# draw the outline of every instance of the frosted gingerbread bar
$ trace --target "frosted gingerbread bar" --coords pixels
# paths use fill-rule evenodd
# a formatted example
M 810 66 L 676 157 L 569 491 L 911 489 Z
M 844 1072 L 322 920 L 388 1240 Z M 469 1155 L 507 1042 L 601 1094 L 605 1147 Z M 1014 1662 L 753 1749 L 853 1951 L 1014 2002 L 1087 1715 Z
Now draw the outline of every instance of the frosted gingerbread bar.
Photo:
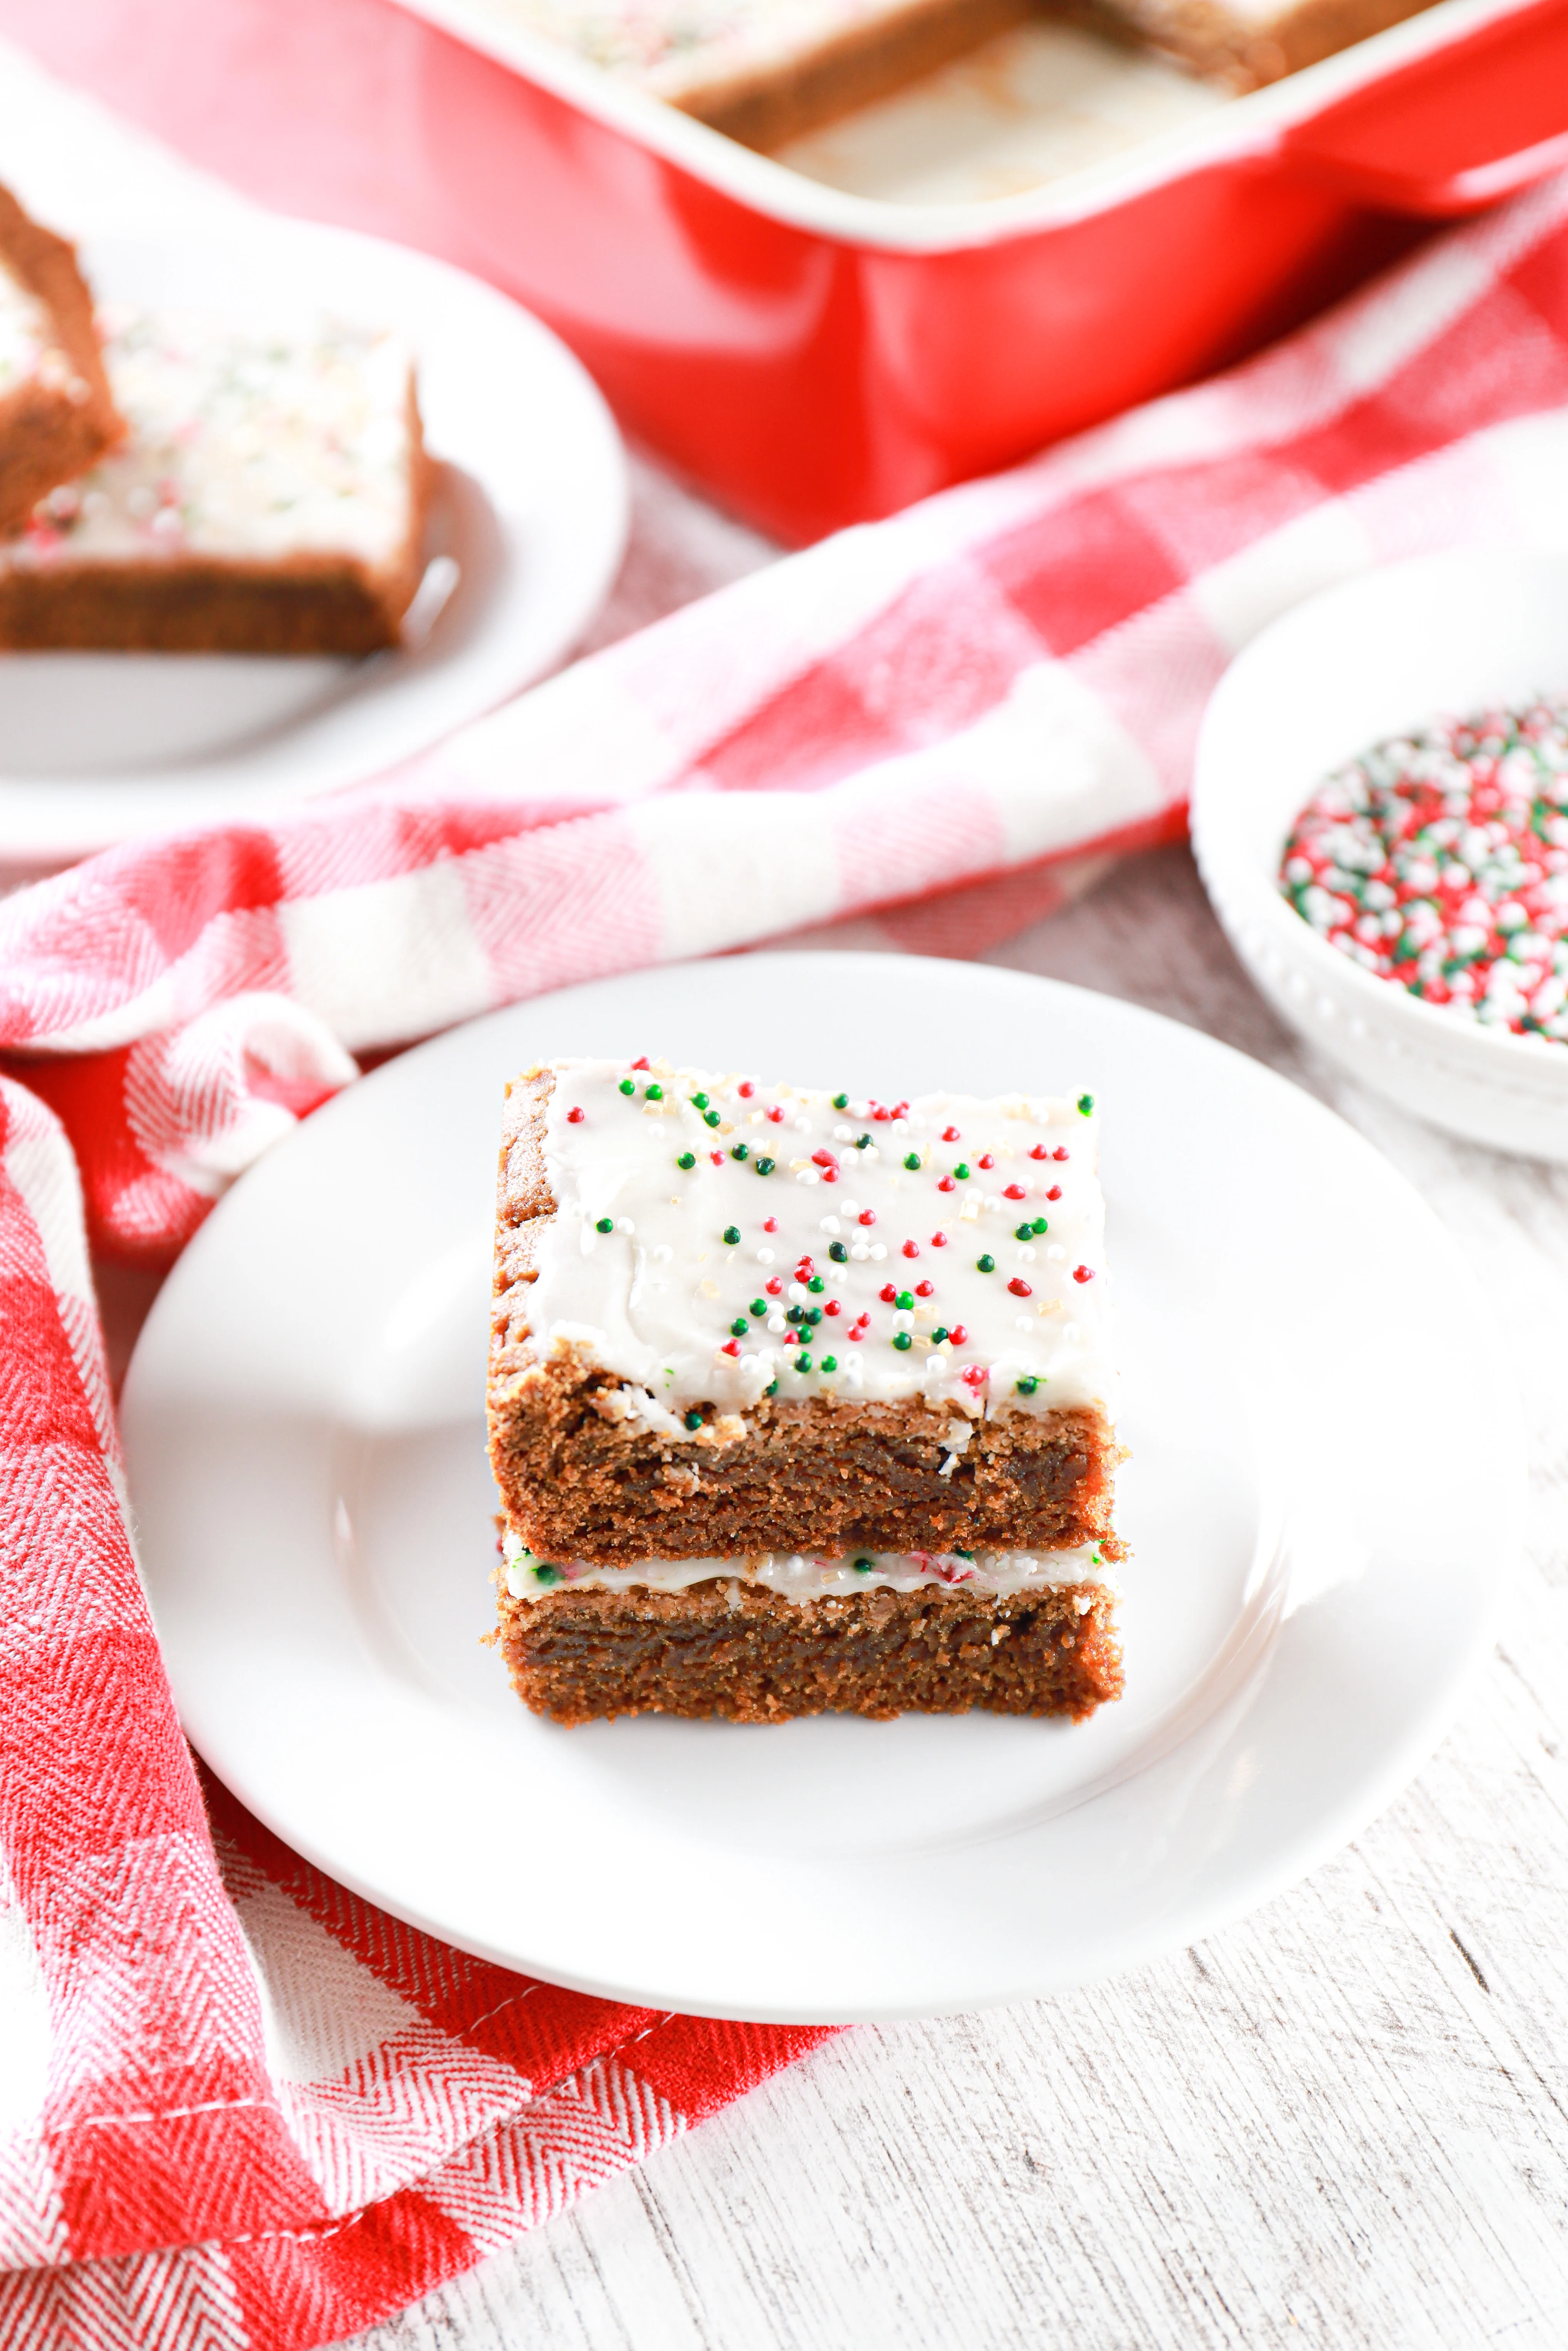
M 1133 35 L 1202 77 L 1244 90 L 1274 82 L 1426 9 L 1432 0 L 1093 0 L 1093 6 Z
M 929 1096 L 889 1103 L 651 1063 L 571 1060 L 527 1071 L 508 1090 L 502 1145 L 488 1401 L 491 1458 L 510 1534 L 539 1562 L 615 1568 L 657 1559 L 1096 1549 L 1113 1562 L 1114 1397 L 1092 1101 Z
M 127 440 L 80 479 L 55 491 L 35 509 L 26 536 L 0 548 L 0 646 L 358 655 L 392 644 L 421 580 L 427 473 L 411 359 L 392 336 L 326 324 L 287 331 L 238 330 L 178 314 L 110 312 L 105 354 L 116 398 L 130 424 Z
M 21 528 L 38 499 L 85 470 L 119 438 L 123 429 L 110 392 L 93 320 L 91 298 L 70 245 L 33 221 L 7 191 L 0 187 L 0 535 Z
M 766 149 L 885 95 L 1030 16 L 1032 0 L 508 0 L 513 12 L 531 29 L 745 144 Z
M 1113 1575 L 1100 1547 L 1036 1553 L 789 1554 L 726 1560 L 645 1561 L 618 1570 L 541 1562 L 507 1531 L 500 1575 L 499 1643 L 517 1693 L 533 1709 L 567 1723 L 645 1711 L 768 1722 L 833 1709 L 884 1719 L 904 1711 L 1085 1715 L 1123 1690 Z

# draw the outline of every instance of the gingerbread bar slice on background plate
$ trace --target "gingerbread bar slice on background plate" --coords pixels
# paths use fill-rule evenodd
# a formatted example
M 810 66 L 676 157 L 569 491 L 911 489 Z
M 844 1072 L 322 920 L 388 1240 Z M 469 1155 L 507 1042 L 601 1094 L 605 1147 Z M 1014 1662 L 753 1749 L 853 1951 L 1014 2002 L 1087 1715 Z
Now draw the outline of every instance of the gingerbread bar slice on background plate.
M 0 187 L 0 535 L 20 529 L 40 497 L 85 471 L 120 437 L 124 429 L 111 393 L 94 324 L 92 301 L 71 245 L 32 220 L 9 192 Z
M 427 474 L 411 357 L 393 335 L 324 321 L 246 330 L 178 314 L 109 310 L 106 352 L 110 379 L 131 429 L 120 448 L 35 508 L 26 536 L 0 548 L 0 644 L 12 648 L 362 655 L 393 644 L 421 580 Z
M 889 1103 L 642 1061 L 562 1061 L 528 1071 L 509 1087 L 502 1144 L 489 1395 L 491 1458 L 504 1506 L 503 1641 L 525 1696 L 549 1698 L 537 1676 L 548 1655 L 563 1715 L 620 1710 L 582 1695 L 614 1676 L 588 1652 L 620 1638 L 630 1702 L 759 1719 L 861 1700 L 863 1712 L 995 1703 L 1016 1711 L 1083 1711 L 1120 1686 L 1112 1633 L 1113 1395 L 1092 1100 L 937 1095 Z

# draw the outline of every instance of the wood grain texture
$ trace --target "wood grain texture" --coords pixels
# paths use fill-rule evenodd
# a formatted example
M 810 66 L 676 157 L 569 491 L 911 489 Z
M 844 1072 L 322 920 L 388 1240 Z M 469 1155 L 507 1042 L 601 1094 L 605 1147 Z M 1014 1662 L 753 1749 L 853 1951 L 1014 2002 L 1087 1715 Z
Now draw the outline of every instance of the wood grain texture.
M 1568 1175 L 1448 1142 L 1308 1061 L 1254 993 L 1220 938 L 1185 851 L 1129 862 L 1075 905 L 986 959 L 1103 988 L 1209 1031 L 1308 1085 L 1365 1133 L 1427 1197 L 1491 1289 L 1526 1404 L 1533 1469 L 1530 1562 L 1497 1654 L 1453 1733 L 1411 1790 L 1361 1841 L 1287 1896 L 1194 1949 L 1104 1985 L 964 2020 L 859 2029 L 483 2267 L 358 2341 L 358 2351 L 938 2351 L 1071 2346 L 1073 2351 L 1558 2351 L 1568 2339 Z M 1455 1363 L 1455 1428 L 1462 1436 L 1464 1365 Z

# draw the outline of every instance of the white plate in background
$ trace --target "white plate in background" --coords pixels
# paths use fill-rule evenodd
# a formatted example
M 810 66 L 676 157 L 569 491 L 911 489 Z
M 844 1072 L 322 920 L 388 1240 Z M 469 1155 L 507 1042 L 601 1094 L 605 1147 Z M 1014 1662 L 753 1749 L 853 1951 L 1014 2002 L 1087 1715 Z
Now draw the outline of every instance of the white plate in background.
M 481 1955 L 588 1991 L 687 2011 L 800 2022 L 946 2011 L 1051 1991 L 1187 1942 L 1279 1890 L 1359 1830 L 1427 1757 L 1486 1646 L 1517 1547 L 1523 1472 L 1518 1422 L 1484 1303 L 1444 1228 L 1387 1163 L 1321 1105 L 1226 1046 L 1113 1000 L 1021 975 L 918 958 L 787 954 L 679 967 L 570 989 L 468 1024 L 385 1067 L 315 1115 L 240 1181 L 184 1252 L 145 1326 L 123 1395 L 123 1421 L 145 1578 L 185 1729 L 226 1784 L 293 1847 L 398 1916 Z M 746 1726 L 649 1718 L 565 1729 L 527 1714 L 482 1638 L 493 1620 L 494 1503 L 482 1438 L 493 1182 L 503 1080 L 531 1057 L 640 1051 L 874 1092 L 1092 1089 L 1102 1104 L 1110 1259 L 1123 1366 L 1125 1698 L 1082 1726 L 973 1715 Z
M 80 653 L 0 653 L 0 864 L 59 862 L 126 838 L 192 824 L 267 817 L 305 798 L 373 777 L 497 705 L 555 665 L 584 632 L 613 581 L 626 538 L 628 496 L 624 452 L 605 403 L 581 365 L 547 329 L 503 295 L 441 262 L 375 238 L 273 217 L 241 214 L 216 233 L 81 240 L 80 257 L 98 300 L 198 311 L 232 325 L 320 314 L 396 330 L 415 352 L 426 443 L 437 462 L 425 553 L 456 562 L 457 580 L 420 643 L 361 660 Z

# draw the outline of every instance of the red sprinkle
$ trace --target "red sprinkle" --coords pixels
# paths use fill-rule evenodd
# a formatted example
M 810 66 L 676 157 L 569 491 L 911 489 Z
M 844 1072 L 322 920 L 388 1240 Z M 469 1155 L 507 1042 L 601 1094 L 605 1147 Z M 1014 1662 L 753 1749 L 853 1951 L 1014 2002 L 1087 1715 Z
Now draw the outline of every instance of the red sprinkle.
M 750 1099 L 755 1092 L 755 1086 L 752 1081 L 742 1081 L 737 1087 L 737 1094 L 744 1099 Z
M 1061 1185 L 1054 1185 L 1050 1187 L 1045 1196 L 1048 1201 L 1054 1202 L 1062 1197 Z
M 1026 1187 L 1020 1185 L 1015 1184 L 1005 1187 L 1003 1197 L 1013 1200 L 1020 1200 L 1027 1196 Z
M 1070 1157 L 1070 1154 L 1065 1147 L 1059 1147 L 1051 1154 L 1051 1158 L 1058 1163 L 1066 1163 Z
M 813 1258 L 808 1253 L 802 1253 L 796 1265 L 796 1278 L 802 1280 L 810 1279 L 815 1270 Z
M 878 1105 L 873 1108 L 871 1115 L 874 1123 L 886 1123 L 891 1119 L 894 1113 L 884 1106 Z
M 841 1302 L 836 1299 L 829 1299 L 824 1305 L 823 1311 L 825 1317 L 831 1319 L 837 1318 L 841 1311 Z
M 724 1155 L 722 1152 L 715 1150 L 710 1152 L 710 1161 L 716 1166 L 722 1166 L 724 1163 Z
M 835 1184 L 839 1179 L 839 1171 L 836 1166 L 830 1166 L 822 1171 L 821 1180 L 825 1184 Z
M 630 1065 L 631 1069 L 638 1071 L 646 1071 L 650 1066 L 649 1058 L 644 1055 L 632 1061 Z
M 938 1230 L 931 1236 L 931 1245 L 935 1248 L 946 1247 L 948 1238 L 944 1230 Z
M 837 1161 L 833 1154 L 824 1149 L 821 1149 L 812 1154 L 812 1164 L 821 1168 L 837 1166 Z
M 978 1166 L 982 1169 L 988 1170 L 992 1168 L 995 1163 L 992 1155 L 987 1154 L 980 1156 L 977 1162 Z
M 966 1326 L 960 1324 L 951 1327 L 948 1335 L 951 1342 L 955 1346 L 961 1346 L 967 1343 L 967 1334 Z
M 967 1384 L 976 1386 L 984 1384 L 987 1377 L 986 1368 L 977 1364 L 965 1366 L 960 1375 Z
M 1029 1155 L 1032 1160 L 1040 1161 L 1048 1159 L 1051 1155 L 1046 1146 L 1042 1144 L 1037 1144 L 1031 1150 Z
M 1019 1297 L 1030 1297 L 1032 1293 L 1030 1285 L 1020 1278 L 1013 1278 L 1008 1284 L 1009 1293 Z
M 584 1122 L 585 1113 L 580 1106 L 574 1106 L 569 1110 L 567 1115 L 568 1123 L 577 1123 Z
M 861 1212 L 858 1220 L 861 1226 L 867 1227 L 874 1225 L 876 1221 L 875 1211 L 867 1209 Z
M 944 1131 L 942 1139 L 948 1143 L 956 1142 L 961 1139 L 960 1131 L 955 1126 L 950 1126 Z
M 939 1181 L 937 1186 L 938 1190 L 945 1193 L 951 1193 L 956 1187 L 956 1180 L 950 1176 L 945 1176 Z
M 915 1286 L 915 1295 L 922 1297 L 929 1297 L 934 1294 L 934 1285 L 928 1279 L 922 1281 Z
M 912 1239 L 908 1239 L 903 1245 L 902 1254 L 907 1259 L 916 1258 L 920 1254 L 918 1244 Z
M 1084 1265 L 1080 1265 L 1074 1270 L 1073 1279 L 1080 1283 L 1086 1283 L 1093 1279 L 1093 1270 Z
M 776 1297 L 782 1293 L 783 1285 L 781 1278 L 776 1276 L 768 1279 L 764 1285 L 766 1294 Z
M 777 1123 L 782 1122 L 785 1114 L 783 1108 L 776 1103 L 768 1109 L 766 1115 L 769 1122 Z
M 894 1303 L 896 1298 L 897 1293 L 895 1285 L 890 1282 L 883 1285 L 879 1293 L 881 1300 L 885 1303 Z
M 724 1345 L 722 1350 L 727 1356 L 737 1357 L 740 1352 L 740 1343 L 737 1339 L 732 1339 Z
M 778 1229 L 778 1221 L 776 1217 L 771 1217 L 764 1221 L 762 1228 L 766 1233 L 775 1233 Z

